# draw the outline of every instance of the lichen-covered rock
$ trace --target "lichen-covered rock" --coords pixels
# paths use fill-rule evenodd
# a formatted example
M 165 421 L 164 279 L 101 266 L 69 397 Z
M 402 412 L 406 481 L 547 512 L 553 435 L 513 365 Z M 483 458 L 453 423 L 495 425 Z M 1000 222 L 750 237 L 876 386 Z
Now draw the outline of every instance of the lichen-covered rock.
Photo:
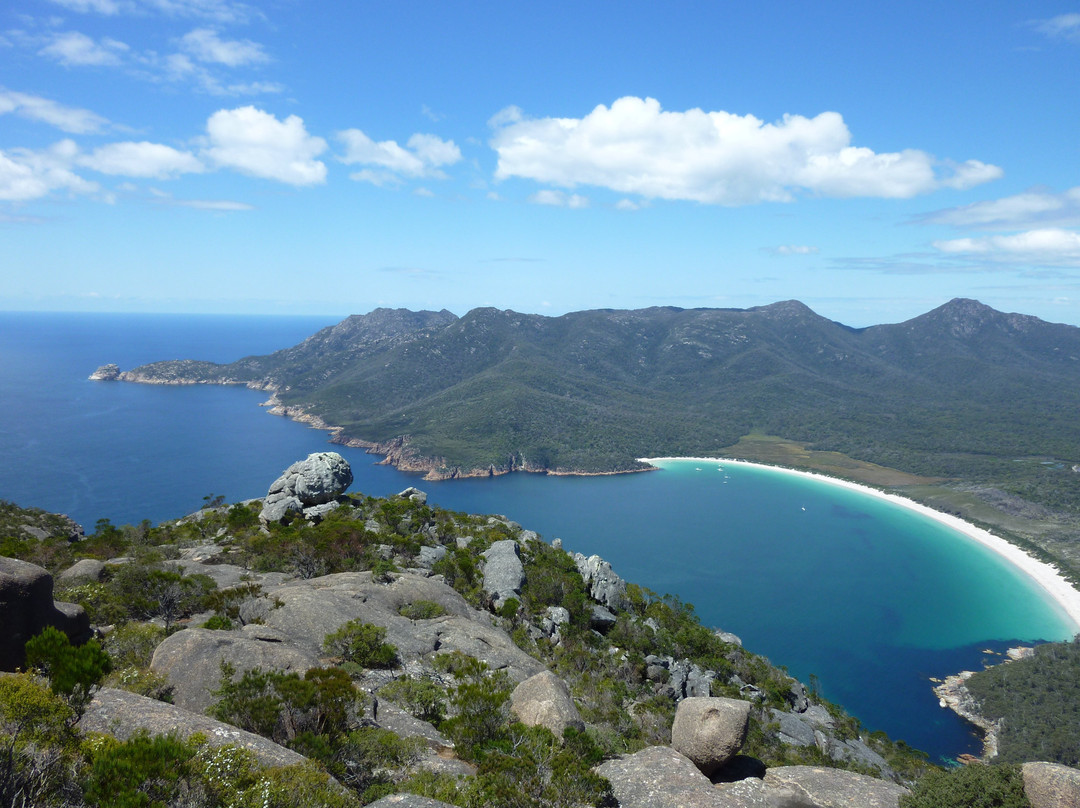
M 367 808 L 454 808 L 453 805 L 437 800 L 412 794 L 401 793 L 386 796 L 370 804 Z
M 1074 808 L 1080 805 L 1080 770 L 1059 764 L 1044 762 L 1029 762 L 1022 765 L 1022 771 L 1025 793 L 1033 808 Z
M 525 575 L 523 565 L 520 559 L 517 541 L 509 539 L 495 542 L 482 554 L 485 560 L 483 586 L 484 590 L 492 596 L 496 608 L 501 607 L 508 599 L 520 597 L 522 587 L 525 581 Z
M 784 788 L 789 789 L 812 805 L 821 808 L 898 808 L 900 797 L 908 793 L 907 789 L 894 783 L 844 770 L 809 766 L 787 766 L 768 769 L 764 779 L 765 785 L 779 789 Z
M 335 452 L 320 452 L 311 454 L 304 460 L 290 465 L 278 479 L 271 485 L 259 518 L 264 523 L 280 521 L 290 512 L 327 504 L 346 491 L 353 481 L 351 468 L 345 458 Z
M 564 681 L 549 671 L 543 671 L 521 682 L 511 694 L 511 709 L 521 722 L 529 726 L 542 726 L 547 728 L 557 737 L 561 738 L 565 729 L 571 726 L 579 730 L 584 730 L 584 724 L 573 700 L 568 687 Z
M 595 601 L 616 611 L 625 609 L 627 605 L 626 596 L 626 584 L 613 570 L 611 564 L 597 555 L 587 557 L 580 553 L 575 553 L 573 557 L 576 565 L 583 578 L 590 595 Z
M 610 781 L 615 796 L 621 808 L 665 808 L 672 805 L 681 808 L 741 808 L 740 803 L 725 795 L 710 782 L 689 759 L 670 747 L 654 745 L 629 756 L 607 761 L 596 768 L 596 772 Z
M 703 697 L 691 697 L 679 702 L 672 728 L 672 747 L 693 762 L 705 776 L 709 776 L 739 752 L 746 737 L 750 710 L 749 702 L 734 699 Z
M 175 733 L 186 739 L 198 732 L 205 736 L 210 746 L 234 745 L 252 752 L 261 765 L 280 766 L 299 764 L 306 760 L 303 756 L 262 737 L 177 706 L 121 690 L 103 688 L 97 692 L 79 724 L 81 731 L 103 733 L 125 740 L 142 729 L 152 735 Z
M 165 676 L 172 687 L 174 701 L 179 706 L 196 713 L 204 713 L 214 702 L 213 691 L 220 687 L 222 661 L 232 665 L 238 673 L 254 668 L 294 671 L 303 674 L 307 669 L 320 666 L 318 654 L 289 641 L 287 636 L 266 626 L 248 625 L 237 631 L 223 631 L 203 629 L 186 629 L 168 637 L 155 650 L 151 664 L 152 670 Z
M 333 574 L 308 580 L 292 581 L 278 587 L 265 587 L 266 596 L 281 604 L 265 617 L 267 625 L 280 631 L 293 643 L 315 654 L 321 653 L 323 638 L 350 620 L 358 620 L 386 628 L 386 641 L 394 645 L 403 663 L 427 658 L 438 652 L 460 651 L 483 660 L 493 669 L 504 669 L 516 683 L 544 669 L 543 665 L 518 648 L 506 633 L 493 626 L 490 614 L 472 609 L 456 591 L 439 580 L 412 574 L 399 574 L 388 584 L 372 582 L 371 572 Z M 414 621 L 400 614 L 401 607 L 420 600 L 432 601 L 440 605 L 446 614 L 429 620 Z
M 103 580 L 106 566 L 104 562 L 96 559 L 81 559 L 69 568 L 58 575 L 57 580 L 66 583 L 74 583 L 80 581 L 86 581 L 99 582 Z
M 58 604 L 53 602 L 53 578 L 44 568 L 25 561 L 0 556 L 0 671 L 14 671 L 25 663 L 25 643 L 48 626 L 53 626 L 63 631 L 75 645 L 84 642 L 91 637 L 89 620 L 82 607 L 72 604 Z

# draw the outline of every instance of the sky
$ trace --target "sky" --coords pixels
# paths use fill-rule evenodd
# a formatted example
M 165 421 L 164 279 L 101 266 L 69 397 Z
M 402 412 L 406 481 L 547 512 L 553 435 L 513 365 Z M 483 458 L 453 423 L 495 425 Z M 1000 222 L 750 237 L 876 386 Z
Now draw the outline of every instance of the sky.
M 386 307 L 448 309 L 460 315 L 479 305 L 552 315 L 583 309 L 658 306 L 744 308 L 797 298 L 824 316 L 856 327 L 910 319 L 956 297 L 1080 326 L 1080 2 L 686 2 L 368 2 L 364 0 L 6 0 L 0 7 L 0 310 L 342 315 Z

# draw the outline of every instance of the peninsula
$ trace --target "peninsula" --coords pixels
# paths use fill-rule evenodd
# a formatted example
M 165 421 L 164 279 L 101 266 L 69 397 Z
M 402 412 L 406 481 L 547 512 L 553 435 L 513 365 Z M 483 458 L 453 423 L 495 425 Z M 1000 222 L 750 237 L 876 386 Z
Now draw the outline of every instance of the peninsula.
M 332 431 L 332 442 L 366 448 L 403 470 L 424 472 L 431 479 L 492 475 L 521 470 L 553 474 L 616 473 L 649 469 L 637 458 L 655 456 L 729 457 L 816 470 L 882 487 L 988 527 L 1080 574 L 1080 550 L 1073 539 L 1079 518 L 1080 424 L 1080 329 L 995 310 L 974 300 L 957 299 L 906 322 L 855 329 L 821 317 L 796 300 L 743 310 L 656 308 L 629 311 L 595 310 L 550 317 L 481 308 L 459 317 L 447 311 L 378 310 L 350 317 L 287 349 L 222 365 L 191 359 L 158 362 L 125 371 L 104 365 L 97 378 L 156 384 L 240 384 L 271 392 L 270 410 Z

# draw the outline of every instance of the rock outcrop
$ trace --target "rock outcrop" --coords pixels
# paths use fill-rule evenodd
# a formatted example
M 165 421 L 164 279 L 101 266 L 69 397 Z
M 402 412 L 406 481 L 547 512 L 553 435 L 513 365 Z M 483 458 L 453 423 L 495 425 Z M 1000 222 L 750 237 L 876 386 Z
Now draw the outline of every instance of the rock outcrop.
M 118 380 L 120 375 L 120 369 L 118 365 L 110 363 L 98 367 L 88 378 L 89 380 L 112 381 Z
M 483 589 L 491 595 L 496 609 L 500 608 L 508 599 L 520 597 L 522 587 L 525 581 L 524 567 L 521 561 L 517 542 L 511 539 L 494 542 L 482 555 L 485 559 Z
M 729 799 L 710 782 L 689 759 L 670 747 L 652 746 L 631 755 L 605 762 L 596 769 L 597 773 L 609 780 L 620 808 L 658 808 L 662 806 L 678 806 L 682 808 L 740 808 L 739 803 Z
M 1080 805 L 1080 770 L 1053 763 L 1036 762 L 1023 764 L 1022 771 L 1025 793 L 1033 808 L 1066 808 Z
M 73 643 L 79 644 L 89 639 L 91 635 L 89 620 L 83 608 L 73 604 L 53 603 L 53 579 L 47 570 L 32 563 L 0 556 L 0 671 L 13 671 L 25 664 L 25 643 L 48 626 L 53 626 L 63 631 Z
M 346 460 L 337 452 L 319 452 L 311 454 L 304 460 L 290 465 L 270 487 L 260 515 L 260 520 L 265 524 L 282 521 L 289 512 L 306 512 L 312 509 L 310 516 L 321 516 L 325 508 L 348 489 L 353 480 L 351 468 Z
M 522 723 L 531 726 L 543 726 L 550 730 L 555 736 L 561 738 L 566 727 L 584 730 L 585 726 L 575 705 L 569 689 L 564 681 L 549 671 L 545 670 L 521 682 L 511 694 L 511 710 Z
M 587 557 L 580 553 L 575 553 L 573 557 L 576 565 L 585 582 L 589 595 L 597 602 L 616 611 L 626 609 L 626 584 L 613 570 L 611 564 L 597 555 Z
M 234 667 L 238 673 L 255 668 L 303 672 L 320 664 L 318 654 L 289 642 L 287 636 L 268 627 L 255 625 L 235 631 L 220 631 L 196 628 L 183 630 L 165 639 L 155 651 L 151 665 L 153 671 L 165 676 L 173 690 L 174 703 L 184 709 L 202 714 L 215 702 L 212 692 L 220 686 L 222 661 Z
M 704 775 L 710 776 L 739 752 L 746 737 L 751 706 L 749 702 L 725 698 L 691 697 L 679 702 L 672 727 L 671 746 L 693 762 Z
M 763 782 L 769 787 L 789 789 L 805 800 L 804 804 L 818 808 L 848 808 L 853 805 L 862 808 L 898 808 L 900 797 L 908 793 L 907 789 L 894 783 L 844 770 L 810 766 L 789 766 L 768 769 Z
M 184 739 L 200 732 L 211 746 L 234 745 L 251 751 L 260 763 L 267 766 L 281 766 L 301 763 L 305 760 L 303 756 L 262 737 L 181 707 L 121 690 L 102 688 L 95 695 L 79 724 L 81 731 L 104 733 L 125 740 L 142 729 L 152 735 L 175 733 Z

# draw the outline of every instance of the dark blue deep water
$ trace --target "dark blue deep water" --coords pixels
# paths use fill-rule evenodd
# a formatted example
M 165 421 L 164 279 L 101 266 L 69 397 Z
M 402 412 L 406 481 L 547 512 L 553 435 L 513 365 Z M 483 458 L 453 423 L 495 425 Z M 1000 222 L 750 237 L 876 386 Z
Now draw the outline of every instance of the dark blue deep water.
M 518 474 L 492 479 L 428 483 L 377 463 L 375 456 L 338 447 L 354 467 L 355 491 L 384 496 L 414 484 L 428 491 L 433 503 L 457 510 L 504 514 L 547 537 L 561 537 L 569 549 L 603 555 L 625 578 L 693 603 L 702 621 L 740 635 L 748 649 L 765 654 L 803 680 L 818 675 L 825 695 L 841 703 L 867 725 L 929 752 L 934 759 L 978 751 L 978 742 L 964 723 L 936 704 L 928 679 L 980 666 L 986 650 L 998 652 L 1018 641 L 1065 639 L 1075 628 L 1030 582 L 975 543 L 913 512 L 846 489 L 791 475 L 712 461 L 666 463 L 659 472 L 608 477 L 574 478 Z M 125 369 L 159 359 L 194 358 L 225 362 L 293 345 L 337 318 L 0 313 L 0 498 L 68 514 L 92 530 L 96 519 L 107 518 L 118 524 L 174 518 L 200 508 L 204 495 L 223 494 L 229 502 L 261 495 L 287 464 L 328 447 L 325 433 L 265 413 L 257 406 L 267 395 L 239 387 L 172 387 L 93 382 L 86 378 L 98 365 L 113 361 Z

